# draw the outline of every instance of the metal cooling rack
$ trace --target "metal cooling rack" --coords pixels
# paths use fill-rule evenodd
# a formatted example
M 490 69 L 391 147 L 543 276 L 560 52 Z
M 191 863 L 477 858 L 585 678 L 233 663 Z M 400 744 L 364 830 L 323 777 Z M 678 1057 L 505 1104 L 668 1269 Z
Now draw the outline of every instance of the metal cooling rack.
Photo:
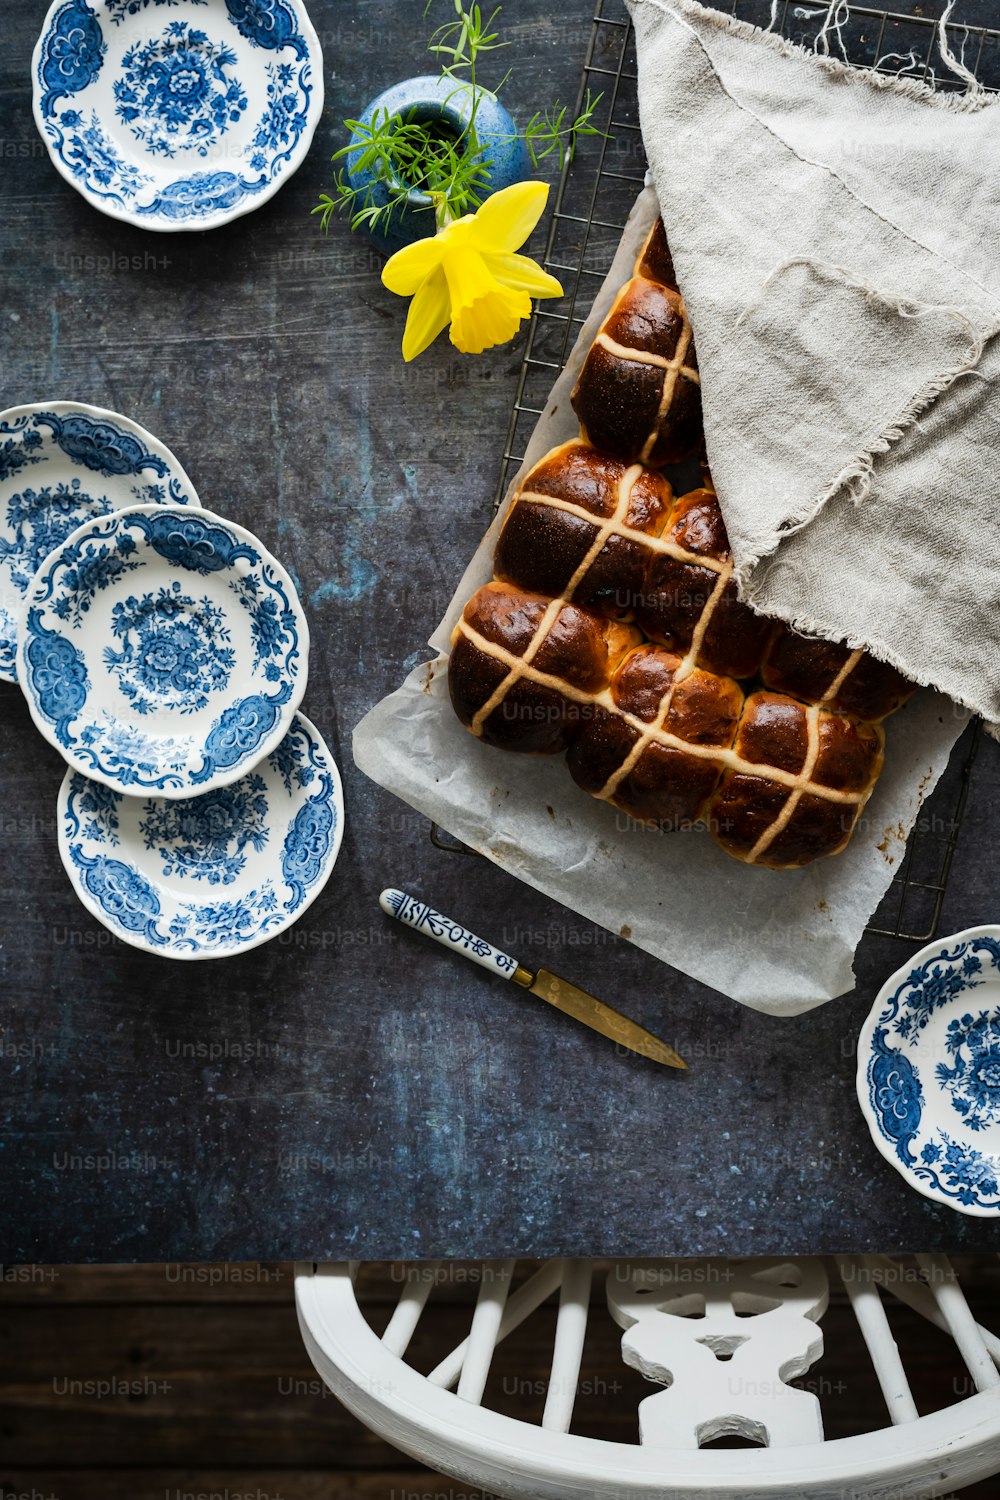
M 602 96 L 593 121 L 604 134 L 582 139 L 572 162 L 567 162 L 558 183 L 543 265 L 564 284 L 565 295 L 537 307 L 529 324 L 495 498 L 497 509 L 522 461 L 532 431 L 611 264 L 629 212 L 644 181 L 647 165 L 638 120 L 636 60 L 631 22 L 621 0 L 597 0 L 575 109 L 578 115 L 587 93 Z M 935 937 L 967 797 L 969 780 L 980 737 L 978 724 L 963 737 L 964 757 L 958 754 L 920 814 L 892 882 L 867 931 L 916 943 Z M 938 15 L 913 15 L 852 4 L 850 16 L 828 40 L 830 52 L 853 64 L 923 80 L 948 90 L 964 88 L 962 81 L 937 69 Z M 947 24 L 950 48 L 991 91 L 1000 90 L 1000 29 Z M 813 46 L 829 6 L 779 0 L 776 31 L 803 46 Z M 717 0 L 716 9 L 728 8 L 737 18 L 767 27 L 771 18 L 771 0 Z M 436 847 L 451 852 L 474 853 L 433 826 L 430 836 Z M 886 858 L 893 858 L 898 842 L 887 829 Z

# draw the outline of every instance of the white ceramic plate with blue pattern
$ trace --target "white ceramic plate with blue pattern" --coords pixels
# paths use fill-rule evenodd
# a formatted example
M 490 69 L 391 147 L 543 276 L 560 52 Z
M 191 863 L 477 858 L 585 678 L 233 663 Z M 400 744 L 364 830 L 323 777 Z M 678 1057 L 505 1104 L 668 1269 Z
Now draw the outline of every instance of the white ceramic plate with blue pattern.
M 962 1213 L 985 1217 L 1000 1217 L 1000 926 L 973 928 L 926 946 L 882 987 L 859 1038 L 857 1093 L 875 1143 L 886 1158 L 915 1190 Z
M 336 862 L 344 827 L 343 793 L 336 763 L 316 728 L 303 716 L 297 714 L 286 737 L 249 773 L 233 784 L 187 800 L 126 797 L 70 769 L 58 797 L 58 839 L 64 865 L 83 906 L 124 942 L 162 956 L 181 959 L 208 959 L 235 955 L 273 939 L 297 921 L 322 891 Z
M 33 56 L 33 105 L 37 126 L 61 175 L 102 212 L 147 229 L 167 231 L 210 229 L 261 206 L 296 171 L 308 150 L 323 107 L 323 67 L 319 43 L 301 0 L 54 0 Z
M 190 480 L 169 450 L 142 427 L 117 413 L 74 402 L 54 401 L 21 406 L 0 413 L 0 680 L 16 682 L 17 624 L 29 585 L 43 560 L 85 520 L 142 503 L 166 503 L 200 508 L 200 501 Z
M 188 797 L 235 781 L 280 744 L 302 699 L 308 672 L 309 631 L 293 582 L 275 558 L 245 529 L 209 512 L 153 504 L 116 512 L 81 525 L 42 565 L 27 592 L 19 628 L 17 675 L 37 727 L 74 768 L 125 794 L 158 793 L 168 798 Z

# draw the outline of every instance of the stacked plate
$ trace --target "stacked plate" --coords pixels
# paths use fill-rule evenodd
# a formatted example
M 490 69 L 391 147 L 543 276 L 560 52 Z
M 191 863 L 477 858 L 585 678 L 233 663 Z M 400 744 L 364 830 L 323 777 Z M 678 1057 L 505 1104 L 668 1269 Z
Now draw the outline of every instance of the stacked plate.
M 70 765 L 59 798 L 59 845 L 65 867 L 83 904 L 119 938 L 150 951 L 177 958 L 220 957 L 253 947 L 290 927 L 320 893 L 335 863 L 343 830 L 342 790 L 336 764 L 315 727 L 297 711 L 307 682 L 309 634 L 295 587 L 280 563 L 246 529 L 205 510 L 177 459 L 148 432 L 122 416 L 75 403 L 52 402 L 0 413 L 0 676 L 20 683 L 36 725 Z

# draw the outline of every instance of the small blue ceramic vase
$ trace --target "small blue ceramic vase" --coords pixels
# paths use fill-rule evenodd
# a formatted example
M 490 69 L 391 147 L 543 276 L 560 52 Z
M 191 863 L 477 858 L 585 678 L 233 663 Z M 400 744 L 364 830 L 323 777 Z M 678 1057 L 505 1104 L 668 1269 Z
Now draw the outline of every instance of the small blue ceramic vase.
M 406 80 L 385 91 L 369 103 L 360 118 L 360 124 L 370 124 L 376 113 L 413 122 L 439 121 L 458 136 L 464 130 L 471 108 L 471 96 L 465 86 L 441 75 L 425 75 Z M 488 167 L 485 188 L 487 196 L 531 176 L 532 167 L 529 150 L 509 112 L 490 94 L 481 90 L 475 125 L 476 137 Z M 376 248 L 388 256 L 411 242 L 436 234 L 437 226 L 430 196 L 419 189 L 410 188 L 405 205 L 395 210 L 390 220 L 367 232 Z M 360 168 L 361 142 L 356 132 L 350 141 L 360 149 L 347 155 L 347 180 L 361 201 L 383 206 L 390 200 L 386 184 L 370 170 Z

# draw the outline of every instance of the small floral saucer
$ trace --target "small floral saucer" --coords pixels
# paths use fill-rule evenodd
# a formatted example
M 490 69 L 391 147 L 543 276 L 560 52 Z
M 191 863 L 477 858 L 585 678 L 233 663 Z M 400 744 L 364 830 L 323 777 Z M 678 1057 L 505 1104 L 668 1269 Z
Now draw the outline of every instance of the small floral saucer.
M 1000 1217 L 1000 926 L 971 929 L 925 947 L 883 987 L 859 1037 L 857 1093 L 875 1143 L 884 1156 L 919 1193 L 969 1215 Z
M 324 888 L 338 856 L 344 825 L 342 785 L 334 759 L 313 724 L 298 714 L 285 738 L 250 773 L 234 784 L 185 800 L 126 797 L 70 769 L 58 798 L 58 838 L 63 862 L 82 904 L 115 935 L 131 945 L 174 959 L 222 958 L 255 947 L 277 936 L 296 922 Z
M 94 516 L 143 503 L 168 503 L 200 508 L 200 500 L 182 467 L 167 449 L 139 425 L 118 414 L 78 403 L 59 401 L 20 406 L 0 413 L 0 680 L 16 682 L 17 624 L 25 594 L 40 565 L 78 526 Z
M 99 210 L 143 228 L 169 231 L 212 228 L 260 206 L 296 171 L 308 150 L 323 107 L 323 66 L 319 43 L 301 0 L 54 0 L 32 58 L 35 121 L 58 171 Z
M 206 511 L 151 505 L 116 512 L 82 525 L 42 565 L 26 595 L 17 654 L 17 676 L 36 724 L 72 767 L 124 793 L 157 792 L 168 798 L 186 797 L 234 782 L 282 741 L 305 691 L 308 666 L 309 631 L 293 584 L 280 564 L 245 529 Z

